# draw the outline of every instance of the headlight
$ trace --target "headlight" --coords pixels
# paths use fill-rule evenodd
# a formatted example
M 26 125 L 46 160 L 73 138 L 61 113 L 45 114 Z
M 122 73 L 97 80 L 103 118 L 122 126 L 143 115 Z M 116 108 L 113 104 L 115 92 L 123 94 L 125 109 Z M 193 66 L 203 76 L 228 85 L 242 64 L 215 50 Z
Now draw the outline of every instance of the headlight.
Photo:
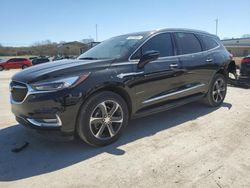
M 52 80 L 48 80 L 31 84 L 31 86 L 34 90 L 43 91 L 54 91 L 63 89 L 73 87 L 79 84 L 83 81 L 87 79 L 90 73 L 85 73 L 87 74 L 82 74 L 78 76 L 67 77 L 63 78 L 54 79 Z

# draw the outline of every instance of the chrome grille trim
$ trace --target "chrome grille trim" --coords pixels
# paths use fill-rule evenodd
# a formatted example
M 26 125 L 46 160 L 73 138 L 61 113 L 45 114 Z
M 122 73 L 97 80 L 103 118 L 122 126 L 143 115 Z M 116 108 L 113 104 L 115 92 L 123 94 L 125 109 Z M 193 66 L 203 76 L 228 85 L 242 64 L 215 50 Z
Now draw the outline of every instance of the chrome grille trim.
M 12 82 L 22 83 L 20 84 L 26 85 L 28 91 L 27 91 L 26 95 L 22 101 L 20 102 L 15 101 L 12 97 L 12 95 L 10 95 L 10 100 L 11 104 L 21 104 L 26 100 L 29 95 L 37 94 L 46 93 L 56 92 L 56 90 L 50 91 L 37 91 L 32 88 L 29 84 L 23 82 L 12 80 Z

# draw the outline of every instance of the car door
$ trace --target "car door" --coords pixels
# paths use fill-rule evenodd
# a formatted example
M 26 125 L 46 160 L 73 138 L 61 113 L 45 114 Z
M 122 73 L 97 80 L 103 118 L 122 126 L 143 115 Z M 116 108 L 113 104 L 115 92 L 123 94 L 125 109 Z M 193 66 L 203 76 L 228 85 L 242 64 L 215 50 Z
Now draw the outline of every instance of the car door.
M 177 32 L 174 34 L 175 42 L 176 42 L 180 66 L 181 66 L 185 73 L 183 77 L 185 81 L 185 86 L 183 91 L 183 95 L 186 96 L 197 94 L 205 92 L 206 88 L 207 80 L 207 70 L 205 56 L 203 51 L 202 50 L 202 46 L 198 38 L 194 33 Z
M 182 87 L 184 82 L 182 78 L 183 72 L 179 65 L 178 57 L 174 56 L 175 52 L 171 33 L 162 33 L 156 35 L 151 38 L 135 53 L 134 58 L 138 59 L 146 52 L 153 50 L 157 51 L 161 54 L 158 59 L 145 65 L 144 68 L 141 69 L 137 67 L 135 71 L 141 73 L 136 77 L 135 86 L 137 106 L 138 110 L 139 109 L 149 106 L 178 98 L 177 91 Z
M 21 58 L 19 58 L 18 60 L 17 58 L 16 65 L 17 68 L 22 68 L 22 67 L 25 63 L 25 59 Z
M 222 56 L 220 49 L 220 45 L 218 41 L 217 43 L 218 38 L 203 34 L 198 34 L 198 36 L 201 42 L 202 42 L 204 53 L 204 59 L 203 63 L 204 69 L 203 68 L 204 75 L 206 79 L 207 85 L 211 80 L 217 69 L 216 58 L 223 59 L 224 59 L 223 54 Z
M 14 58 L 10 59 L 9 59 L 6 64 L 6 68 L 9 69 L 13 69 L 17 68 L 17 66 L 15 62 L 16 62 L 16 59 Z

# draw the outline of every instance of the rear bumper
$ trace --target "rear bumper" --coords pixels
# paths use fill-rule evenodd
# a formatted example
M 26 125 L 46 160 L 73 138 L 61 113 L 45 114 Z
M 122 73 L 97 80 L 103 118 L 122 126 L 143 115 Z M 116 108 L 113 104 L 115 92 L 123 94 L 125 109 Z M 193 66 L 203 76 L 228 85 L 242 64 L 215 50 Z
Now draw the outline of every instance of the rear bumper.
M 246 87 L 250 87 L 250 75 L 248 76 L 239 76 L 238 81 L 237 79 L 237 84 L 244 87 L 245 86 Z
M 240 73 L 241 75 L 246 77 L 250 77 L 250 63 L 243 63 L 241 64 Z

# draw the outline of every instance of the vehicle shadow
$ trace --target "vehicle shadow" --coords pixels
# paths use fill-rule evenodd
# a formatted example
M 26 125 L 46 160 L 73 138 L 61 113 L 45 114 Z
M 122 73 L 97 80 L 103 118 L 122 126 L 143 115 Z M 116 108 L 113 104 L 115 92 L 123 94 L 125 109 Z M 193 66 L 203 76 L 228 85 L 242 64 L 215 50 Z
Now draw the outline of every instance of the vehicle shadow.
M 59 142 L 51 141 L 37 137 L 36 134 L 31 134 L 25 127 L 18 125 L 14 125 L 0 130 L 0 181 L 11 181 L 23 179 L 51 172 L 67 167 L 99 155 L 105 152 L 118 156 L 125 154 L 124 150 L 119 149 L 119 147 L 126 144 L 145 137 L 154 135 L 156 133 L 176 126 L 187 121 L 194 120 L 202 116 L 218 110 L 220 108 L 211 108 L 199 103 L 193 103 L 165 112 L 138 119 L 132 120 L 121 138 L 115 143 L 105 147 L 99 148 L 91 147 L 77 139 L 70 142 Z M 26 141 L 30 143 L 28 147 L 19 153 L 14 153 L 10 151 L 19 144 L 25 143 Z M 221 108 L 226 108 L 230 109 L 232 105 L 228 103 L 224 103 Z

